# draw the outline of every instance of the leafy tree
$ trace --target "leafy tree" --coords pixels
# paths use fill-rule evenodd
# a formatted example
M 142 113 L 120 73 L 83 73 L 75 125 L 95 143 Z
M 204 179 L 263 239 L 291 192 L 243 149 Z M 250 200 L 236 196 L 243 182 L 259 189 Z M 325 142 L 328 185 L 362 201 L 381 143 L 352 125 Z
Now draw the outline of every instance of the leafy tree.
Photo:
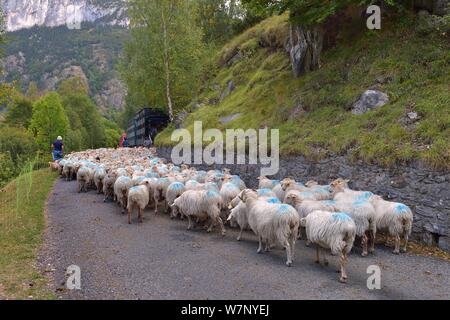
M 15 98 L 11 106 L 10 106 L 6 115 L 6 122 L 11 125 L 25 127 L 23 128 L 28 128 L 31 122 L 32 114 L 33 110 L 33 106 L 32 102 L 28 99 L 24 97 L 20 96 L 20 97 Z
M 204 41 L 207 43 L 222 43 L 230 39 L 235 34 L 235 25 L 241 23 L 243 11 L 239 1 L 233 0 L 232 1 L 226 0 L 198 0 L 198 17 L 199 23 L 202 28 L 204 36 Z
M 9 153 L 9 154 L 14 162 L 18 162 L 21 158 L 32 158 L 37 150 L 37 146 L 33 136 L 30 133 L 30 132 L 23 128 L 4 126 L 0 128 L 0 152 L 3 153 Z
M 197 12 L 196 1 L 190 0 L 131 0 L 129 4 L 129 14 L 131 18 L 131 28 L 132 40 L 127 44 L 124 61 L 122 63 L 121 72 L 128 85 L 129 93 L 128 103 L 138 108 L 146 106 L 167 106 L 167 111 L 171 120 L 173 120 L 175 110 L 188 103 L 193 93 L 197 91 L 200 83 L 201 64 L 204 52 L 201 29 L 197 24 Z M 135 110 L 130 110 L 128 114 L 133 114 Z
M 71 130 L 76 131 L 70 134 L 72 134 L 74 138 L 81 135 L 82 141 L 81 148 L 96 148 L 103 147 L 105 142 L 105 134 L 101 116 L 96 106 L 87 95 L 77 93 L 63 97 L 63 104 L 71 123 Z
M 88 96 L 89 94 L 89 85 L 86 81 L 79 77 L 72 77 L 60 82 L 60 83 L 58 87 L 58 93 L 62 96 L 68 96 L 72 95 L 77 94 Z
M 297 24 L 308 25 L 312 25 L 324 22 L 328 18 L 341 10 L 350 6 L 351 5 L 367 5 L 373 3 L 373 0 L 292 0 L 242 0 L 243 4 L 252 10 L 256 12 L 262 13 L 266 11 L 271 13 L 275 12 L 279 13 L 289 11 L 291 17 L 291 21 Z M 392 7 L 401 7 L 402 5 L 406 5 L 411 2 L 407 0 L 385 0 L 384 3 Z
M 57 136 L 65 136 L 69 128 L 69 121 L 62 105 L 61 97 L 57 93 L 53 92 L 44 96 L 34 103 L 33 108 L 33 115 L 29 129 L 36 139 L 36 141 L 42 150 L 48 150 L 51 144 L 53 143 Z

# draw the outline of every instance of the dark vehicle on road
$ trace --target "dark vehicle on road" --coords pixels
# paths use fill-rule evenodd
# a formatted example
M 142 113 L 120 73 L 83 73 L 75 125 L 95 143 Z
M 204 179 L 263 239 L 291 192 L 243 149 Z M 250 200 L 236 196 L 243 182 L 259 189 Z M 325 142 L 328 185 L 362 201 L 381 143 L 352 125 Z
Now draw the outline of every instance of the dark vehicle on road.
M 143 146 L 145 140 L 151 135 L 153 140 L 155 134 L 160 132 L 168 125 L 169 121 L 169 117 L 162 111 L 158 109 L 146 108 L 138 112 L 134 118 L 130 121 L 127 132 L 128 141 L 129 147 L 136 147 Z

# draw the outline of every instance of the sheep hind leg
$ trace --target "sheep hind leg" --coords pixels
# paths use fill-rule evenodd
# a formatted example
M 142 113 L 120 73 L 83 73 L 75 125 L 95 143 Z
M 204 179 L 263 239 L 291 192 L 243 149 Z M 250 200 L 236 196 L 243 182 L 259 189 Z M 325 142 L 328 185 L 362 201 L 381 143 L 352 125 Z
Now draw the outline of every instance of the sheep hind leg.
M 139 207 L 138 210 L 138 219 L 139 223 L 143 223 L 143 209 Z
M 366 234 L 365 233 L 362 237 L 362 247 L 363 249 L 362 256 L 365 257 L 368 255 L 368 238 Z
M 376 233 L 375 231 L 371 231 L 370 234 L 370 245 L 369 252 L 372 254 L 376 253 L 375 252 Z
M 237 241 L 240 241 L 242 236 L 243 230 L 245 229 L 241 228 L 240 227 L 240 231 L 239 234 L 237 238 Z
M 292 266 L 292 248 L 289 242 L 290 241 L 286 239 L 284 245 L 284 246 L 286 249 L 287 260 L 286 264 L 289 268 L 290 267 Z
M 130 224 L 132 224 L 131 220 L 133 209 L 133 205 L 130 205 L 128 209 L 128 224 L 132 225 Z
M 261 236 L 257 237 L 259 238 L 259 247 L 257 251 L 258 255 L 259 254 L 263 252 L 263 247 L 262 249 L 263 245 L 263 240 Z
M 401 250 L 401 252 L 405 253 L 407 252 L 407 248 L 409 239 L 409 236 L 406 232 L 404 235 L 404 244 Z
M 395 247 L 393 253 L 395 254 L 399 254 L 400 252 L 400 237 L 401 236 L 397 235 L 395 237 Z
M 320 264 L 320 249 L 319 245 L 316 245 L 316 258 L 315 262 L 316 264 Z
M 226 232 L 223 221 L 221 217 L 218 217 L 217 220 L 217 222 L 215 223 L 219 224 L 221 231 L 221 235 L 224 236 L 225 236 Z
M 191 216 L 188 215 L 187 217 L 188 221 L 188 225 L 187 230 L 191 230 L 192 228 L 192 220 Z
M 346 266 L 348 259 L 347 260 L 347 255 L 346 253 L 342 253 L 340 257 L 340 265 L 341 271 L 340 282 L 342 283 L 346 283 L 348 278 L 346 271 Z

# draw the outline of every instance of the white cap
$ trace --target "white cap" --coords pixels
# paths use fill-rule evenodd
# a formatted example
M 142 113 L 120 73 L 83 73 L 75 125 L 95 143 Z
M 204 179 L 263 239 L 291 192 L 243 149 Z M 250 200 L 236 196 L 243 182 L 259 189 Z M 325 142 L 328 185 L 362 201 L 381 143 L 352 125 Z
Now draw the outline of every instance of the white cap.
M 61 136 L 58 136 L 57 140 L 62 141 L 63 140 Z

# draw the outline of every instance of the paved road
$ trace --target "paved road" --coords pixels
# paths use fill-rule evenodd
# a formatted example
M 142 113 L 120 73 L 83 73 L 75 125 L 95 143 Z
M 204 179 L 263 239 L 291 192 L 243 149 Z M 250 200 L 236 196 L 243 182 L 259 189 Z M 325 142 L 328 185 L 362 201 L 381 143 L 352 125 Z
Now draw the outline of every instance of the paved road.
M 218 232 L 210 234 L 200 230 L 186 231 L 186 222 L 170 220 L 166 215 L 155 216 L 147 210 L 144 223 L 138 226 L 135 215 L 133 225 L 128 225 L 115 204 L 104 204 L 101 197 L 92 192 L 85 194 L 77 194 L 76 182 L 58 181 L 49 199 L 47 240 L 41 256 L 41 264 L 50 264 L 55 270 L 53 274 L 55 289 L 63 287 L 65 268 L 71 265 L 81 266 L 82 291 L 56 291 L 64 299 L 314 299 L 450 299 L 450 263 L 438 259 L 409 255 L 393 256 L 387 248 L 379 247 L 375 256 L 364 258 L 352 253 L 349 262 L 349 281 L 346 285 L 339 283 L 335 258 L 331 259 L 329 268 L 314 264 L 315 249 L 305 247 L 301 240 L 296 246 L 296 260 L 292 268 L 286 267 L 284 250 L 277 249 L 268 254 L 256 255 L 257 244 L 255 236 L 250 233 L 245 234 L 241 243 L 235 240 L 237 233 L 231 229 L 223 239 Z M 369 291 L 366 286 L 367 266 L 375 264 L 382 268 L 382 290 Z

